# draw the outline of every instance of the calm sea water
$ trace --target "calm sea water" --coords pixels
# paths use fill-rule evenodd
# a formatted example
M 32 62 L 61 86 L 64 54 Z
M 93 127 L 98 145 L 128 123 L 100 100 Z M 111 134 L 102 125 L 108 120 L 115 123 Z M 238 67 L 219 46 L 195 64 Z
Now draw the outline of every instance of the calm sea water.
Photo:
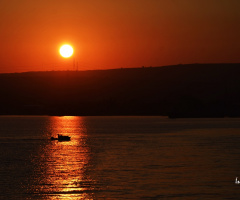
M 235 178 L 240 176 L 240 119 L 171 119 L 160 117 L 37 117 L 15 116 L 1 116 L 0 121 L 0 199 L 240 199 L 240 185 L 235 184 Z M 58 133 L 71 136 L 71 141 L 67 142 L 51 141 L 50 136 L 56 136 Z

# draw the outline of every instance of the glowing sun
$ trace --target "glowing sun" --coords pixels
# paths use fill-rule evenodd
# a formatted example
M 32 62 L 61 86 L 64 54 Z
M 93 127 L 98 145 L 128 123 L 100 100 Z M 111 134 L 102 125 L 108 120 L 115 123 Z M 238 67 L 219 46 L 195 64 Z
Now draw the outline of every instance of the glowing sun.
M 71 57 L 73 55 L 73 51 L 74 51 L 72 47 L 73 46 L 67 45 L 69 44 L 64 44 L 66 45 L 61 46 L 59 51 L 61 56 L 65 58 Z

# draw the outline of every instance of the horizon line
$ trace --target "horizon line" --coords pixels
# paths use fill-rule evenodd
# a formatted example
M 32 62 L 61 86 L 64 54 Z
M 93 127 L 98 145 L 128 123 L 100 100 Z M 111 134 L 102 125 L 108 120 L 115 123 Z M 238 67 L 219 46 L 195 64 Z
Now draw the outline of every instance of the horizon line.
M 116 70 L 133 69 L 137 69 L 154 68 L 169 67 L 174 66 L 178 66 L 195 65 L 224 65 L 229 64 L 227 65 L 236 64 L 240 64 L 240 62 L 232 62 L 226 63 L 228 62 L 220 63 L 211 62 L 209 63 L 188 63 L 184 64 L 180 63 L 178 64 L 174 64 L 158 66 L 144 66 L 144 65 L 140 67 L 122 67 L 118 68 L 98 69 L 90 69 L 84 70 L 79 69 L 75 70 L 71 69 L 65 70 L 51 70 L 39 71 L 39 70 L 34 71 L 30 71 L 12 72 L 5 72 L 1 73 L 0 71 L 0 74 L 15 74 L 32 73 L 36 73 L 53 72 L 79 72 L 96 71 L 103 71 Z

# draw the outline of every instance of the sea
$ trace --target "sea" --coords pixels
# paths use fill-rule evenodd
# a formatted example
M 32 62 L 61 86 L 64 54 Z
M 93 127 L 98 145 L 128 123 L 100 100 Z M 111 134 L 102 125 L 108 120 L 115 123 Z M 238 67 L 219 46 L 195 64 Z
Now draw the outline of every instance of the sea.
M 65 116 L 0 116 L 0 199 L 42 199 L 46 200 L 69 199 L 73 200 L 88 199 L 137 199 L 141 200 L 166 199 L 240 199 L 240 118 L 196 119 L 170 119 L 166 117 L 147 116 L 115 116 L 105 117 L 101 116 L 91 117 Z M 67 135 L 71 137 L 70 141 L 49 140 L 52 136 L 57 138 L 57 134 Z

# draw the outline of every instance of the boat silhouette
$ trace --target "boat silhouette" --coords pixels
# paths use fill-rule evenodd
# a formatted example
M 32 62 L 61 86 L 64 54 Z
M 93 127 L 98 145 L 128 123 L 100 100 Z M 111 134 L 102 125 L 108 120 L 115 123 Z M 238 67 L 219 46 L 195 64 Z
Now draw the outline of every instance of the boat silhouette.
M 69 136 L 64 136 L 60 134 L 59 133 L 57 138 L 51 137 L 51 140 L 66 141 L 70 141 L 71 137 Z

